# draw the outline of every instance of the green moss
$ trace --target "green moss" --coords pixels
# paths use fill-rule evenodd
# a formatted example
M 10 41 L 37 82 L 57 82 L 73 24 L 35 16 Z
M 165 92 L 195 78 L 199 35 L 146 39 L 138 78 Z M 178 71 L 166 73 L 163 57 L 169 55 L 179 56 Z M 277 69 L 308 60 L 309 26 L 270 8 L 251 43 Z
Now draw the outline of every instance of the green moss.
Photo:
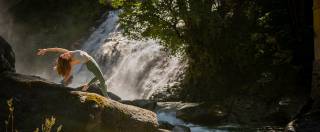
M 87 94 L 82 97 L 85 97 L 85 102 L 94 103 L 98 105 L 98 106 L 102 108 L 105 107 L 106 107 L 106 103 L 105 98 L 102 97 L 95 94 Z

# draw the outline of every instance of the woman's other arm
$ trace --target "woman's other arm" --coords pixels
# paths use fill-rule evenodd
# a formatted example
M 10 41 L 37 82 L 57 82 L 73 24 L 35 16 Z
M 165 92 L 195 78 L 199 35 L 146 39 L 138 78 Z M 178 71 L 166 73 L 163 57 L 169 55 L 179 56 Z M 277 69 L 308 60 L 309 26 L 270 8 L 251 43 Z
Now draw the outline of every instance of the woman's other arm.
M 45 55 L 47 51 L 48 52 L 51 52 L 64 53 L 68 52 L 69 50 L 61 48 L 47 48 L 45 49 L 38 49 L 37 55 Z
M 83 85 L 82 87 L 82 91 L 87 91 L 87 90 L 89 87 L 91 85 L 98 80 L 97 77 L 95 77 L 88 83 Z

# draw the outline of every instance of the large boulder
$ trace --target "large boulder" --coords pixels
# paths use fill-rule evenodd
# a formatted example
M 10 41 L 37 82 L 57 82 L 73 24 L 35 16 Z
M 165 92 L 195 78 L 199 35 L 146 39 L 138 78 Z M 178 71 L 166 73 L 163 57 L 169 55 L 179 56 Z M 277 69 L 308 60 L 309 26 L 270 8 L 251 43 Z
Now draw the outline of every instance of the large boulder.
M 49 82 L 39 77 L 23 75 L 11 72 L 3 72 L 0 76 L 0 123 L 0 130 L 5 130 L 6 127 L 4 122 L 8 119 L 9 111 L 8 112 L 7 101 L 11 98 L 13 99 L 14 113 L 14 127 L 20 131 L 32 131 L 36 128 L 40 128 L 44 118 L 52 116 L 56 118 L 56 124 L 61 124 L 63 131 L 72 132 L 84 132 L 88 131 L 92 132 L 109 131 L 115 132 L 119 131 L 123 132 L 130 131 L 147 131 L 149 132 L 158 131 L 158 124 L 156 115 L 154 112 L 137 107 L 129 105 L 122 104 L 113 100 L 106 98 L 94 93 L 81 92 L 71 88 L 64 87 L 60 85 Z
M 0 73 L 6 71 L 15 72 L 15 56 L 13 51 L 11 47 L 5 39 L 0 36 Z
M 289 123 L 287 125 L 285 129 L 285 132 L 316 132 L 320 131 L 320 100 L 315 100 L 309 99 L 309 100 L 304 106 L 301 110 L 301 112 L 297 115 L 295 119 L 294 119 Z
M 290 122 L 286 127 L 285 132 L 316 132 L 320 131 L 320 111 L 318 110 L 319 111 L 315 111 L 308 113 L 307 113 L 296 119 Z

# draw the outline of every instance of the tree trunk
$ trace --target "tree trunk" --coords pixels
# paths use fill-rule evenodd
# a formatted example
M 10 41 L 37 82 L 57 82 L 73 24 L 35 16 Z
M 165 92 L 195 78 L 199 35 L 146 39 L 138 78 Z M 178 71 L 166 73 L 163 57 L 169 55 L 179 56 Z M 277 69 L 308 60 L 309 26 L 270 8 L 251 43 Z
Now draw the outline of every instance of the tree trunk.
M 314 44 L 315 60 L 313 66 L 312 83 L 312 88 L 311 95 L 313 99 L 318 99 L 320 96 L 320 42 L 319 38 L 320 30 L 320 0 L 313 0 L 313 6 L 314 26 Z

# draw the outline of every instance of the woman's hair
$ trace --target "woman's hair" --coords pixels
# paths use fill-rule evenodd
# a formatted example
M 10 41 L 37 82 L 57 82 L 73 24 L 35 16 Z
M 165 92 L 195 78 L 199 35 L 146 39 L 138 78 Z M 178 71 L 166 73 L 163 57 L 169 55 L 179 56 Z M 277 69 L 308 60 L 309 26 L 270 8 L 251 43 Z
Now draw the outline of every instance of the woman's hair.
M 71 70 L 71 58 L 67 59 L 65 59 L 60 56 L 57 60 L 55 65 L 55 69 L 59 75 L 64 76 L 70 74 Z

